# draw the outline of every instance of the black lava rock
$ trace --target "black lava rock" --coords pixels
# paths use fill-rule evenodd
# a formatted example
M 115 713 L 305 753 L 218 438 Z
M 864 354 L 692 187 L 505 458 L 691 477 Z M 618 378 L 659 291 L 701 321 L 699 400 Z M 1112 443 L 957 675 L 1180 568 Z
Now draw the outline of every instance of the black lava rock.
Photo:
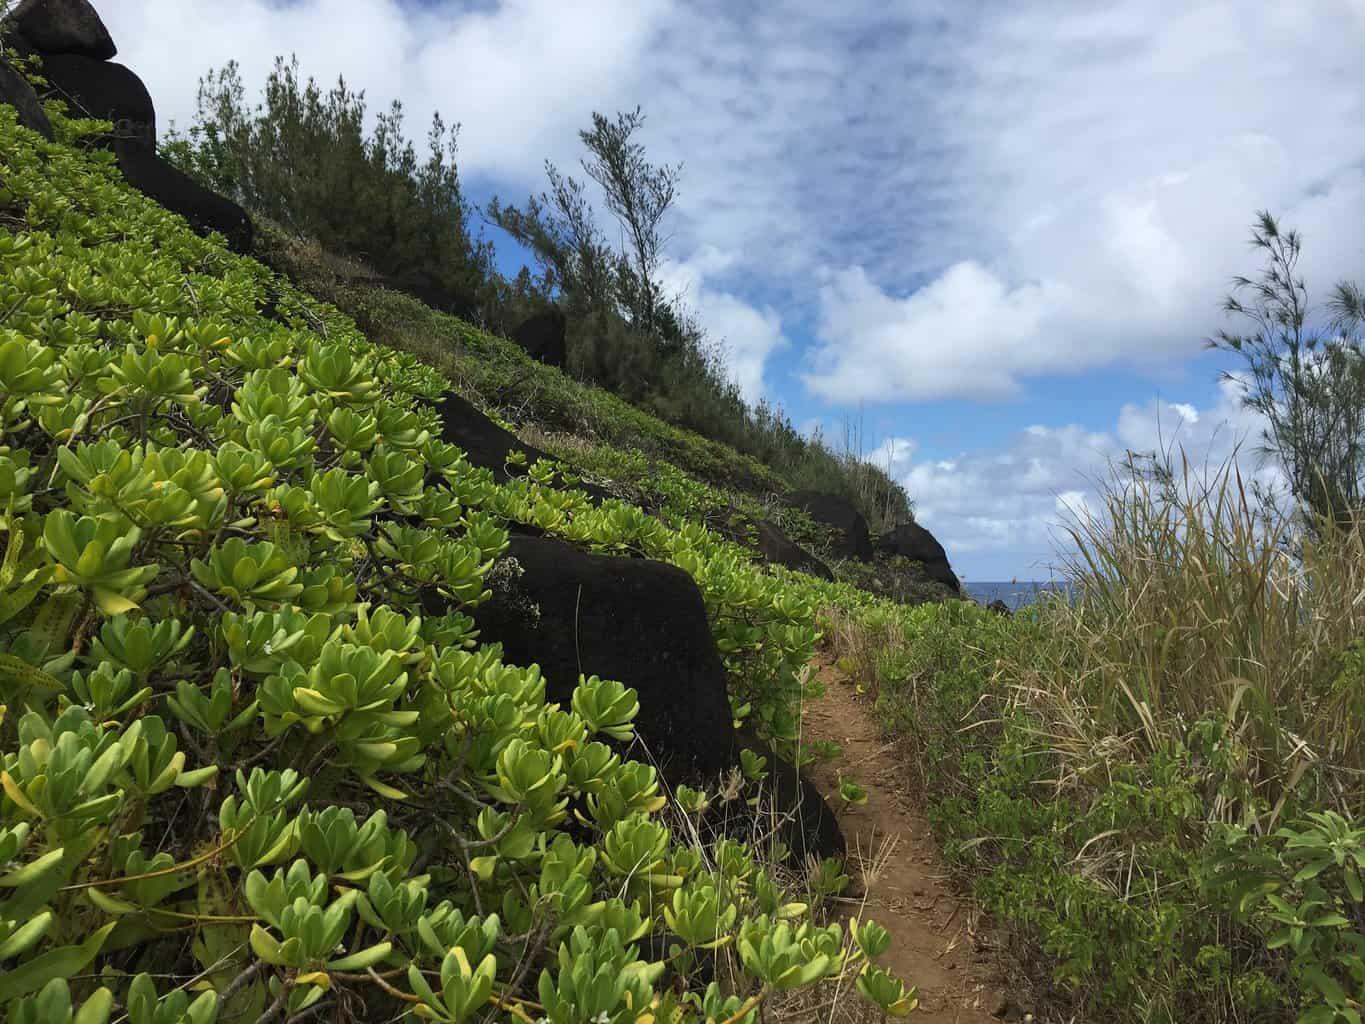
M 944 548 L 928 530 L 914 522 L 898 526 L 880 539 L 878 546 L 881 550 L 923 563 L 926 573 L 932 578 L 959 592 L 961 588 L 959 581 L 949 564 Z
M 0 55 L 0 101 L 15 107 L 18 112 L 19 125 L 38 132 L 50 140 L 53 136 L 52 127 L 32 86 L 4 57 Z
M 532 357 L 545 364 L 561 368 L 565 366 L 567 358 L 567 346 L 566 339 L 567 323 L 564 315 L 558 308 L 531 316 L 512 332 L 511 339 Z
M 768 561 L 830 581 L 835 578 L 833 572 L 824 563 L 790 539 L 777 525 L 767 520 L 758 520 L 757 525 L 758 552 Z
M 853 502 L 840 496 L 811 490 L 802 490 L 790 495 L 791 503 L 802 509 L 816 521 L 834 528 L 837 534 L 833 548 L 834 552 L 843 557 L 869 561 L 874 553 L 866 519 Z
M 44 54 L 75 54 L 98 60 L 108 60 L 116 55 L 117 49 L 107 29 L 93 6 L 86 0 L 22 0 L 7 20 L 28 45 Z
M 656 761 L 671 780 L 714 776 L 734 763 L 735 741 L 723 663 L 714 644 L 700 592 L 689 574 L 673 566 L 650 560 L 592 554 L 555 539 L 513 535 L 505 560 L 498 571 L 505 581 L 474 614 L 484 642 L 502 642 L 508 663 L 539 665 L 547 681 L 547 699 L 568 703 L 581 673 L 619 681 L 638 690 L 640 710 L 635 723 L 639 743 L 649 752 L 635 751 L 637 759 Z

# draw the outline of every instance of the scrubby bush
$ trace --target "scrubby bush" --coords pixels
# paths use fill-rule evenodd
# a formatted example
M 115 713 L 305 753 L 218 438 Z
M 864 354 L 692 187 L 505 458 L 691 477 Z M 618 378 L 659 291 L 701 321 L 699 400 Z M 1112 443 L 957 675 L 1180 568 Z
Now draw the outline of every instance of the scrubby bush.
M 1328 304 L 1329 319 L 1315 313 L 1298 267 L 1302 243 L 1297 231 L 1283 230 L 1269 212 L 1261 212 L 1253 229 L 1251 243 L 1266 261 L 1257 278 L 1236 277 L 1236 291 L 1225 300 L 1224 309 L 1246 327 L 1244 331 L 1220 330 L 1210 341 L 1210 346 L 1238 358 L 1242 368 L 1246 404 L 1264 417 L 1263 448 L 1283 467 L 1293 500 L 1304 508 L 1310 526 L 1328 519 L 1341 526 L 1352 522 L 1365 497 L 1365 356 L 1358 331 L 1365 322 L 1365 293 L 1351 281 L 1338 283 Z
M 693 846 L 698 797 L 670 804 L 650 766 L 623 760 L 615 745 L 631 737 L 636 694 L 620 681 L 581 679 L 569 707 L 548 706 L 538 670 L 503 663 L 497 646 L 480 645 L 467 610 L 485 597 L 484 578 L 514 519 L 602 549 L 665 554 L 694 572 L 736 679 L 735 701 L 779 739 L 792 713 L 792 677 L 814 641 L 810 596 L 792 595 L 699 527 L 671 530 L 621 502 L 595 509 L 548 464 L 507 488 L 469 465 L 424 401 L 449 386 L 430 366 L 367 341 L 353 323 L 123 186 L 109 156 L 64 145 L 100 125 L 55 119 L 63 142 L 45 143 L 0 105 L 0 493 L 5 551 L 0 570 L 0 984 L 10 1020 L 99 1024 L 119 1012 L 134 1024 L 288 1019 L 325 1009 L 357 1019 L 632 1021 L 649 1018 L 752 1022 L 770 995 L 840 977 L 886 1012 L 908 1012 L 914 995 L 876 966 L 884 932 L 814 923 L 805 902 L 789 898 L 755 851 L 731 839 Z
M 312 79 L 300 80 L 297 60 L 278 58 L 265 84 L 261 103 L 250 105 L 235 61 L 209 72 L 199 85 L 196 120 L 183 132 L 173 129 L 161 145 L 163 155 L 219 192 L 295 231 L 313 237 L 333 252 L 362 258 L 373 268 L 401 282 L 431 282 L 455 296 L 473 314 L 488 314 L 496 300 L 491 245 L 476 235 L 457 169 L 456 128 L 448 127 L 437 112 L 432 118 L 424 160 L 404 133 L 402 105 L 395 101 L 369 123 L 365 93 L 352 91 L 342 79 L 326 92 Z
M 1348 1021 L 1365 996 L 1361 954 L 1360 830 L 1365 678 L 1358 640 L 1365 630 L 1365 556 L 1359 527 L 1340 531 L 1330 521 L 1294 561 L 1231 465 L 1209 476 L 1189 472 L 1166 484 L 1124 470 L 1105 491 L 1102 511 L 1074 524 L 1069 600 L 1056 596 L 1008 619 L 964 603 L 833 617 L 843 667 L 879 686 L 878 710 L 915 753 L 906 763 L 931 767 L 914 780 L 926 793 L 950 863 L 1009 929 L 1014 951 L 1054 1006 L 1071 1008 L 1080 1018 L 1125 1021 Z

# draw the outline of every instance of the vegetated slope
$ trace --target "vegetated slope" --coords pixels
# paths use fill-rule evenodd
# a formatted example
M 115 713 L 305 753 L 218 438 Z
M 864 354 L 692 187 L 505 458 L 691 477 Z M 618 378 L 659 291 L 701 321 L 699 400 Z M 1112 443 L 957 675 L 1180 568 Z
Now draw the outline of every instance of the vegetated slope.
M 442 369 L 455 385 L 490 407 L 522 414 L 547 429 L 560 430 L 638 449 L 674 465 L 710 484 L 755 495 L 788 490 L 790 485 L 762 463 L 726 445 L 662 421 L 604 389 L 579 382 L 558 369 L 529 358 L 515 343 L 477 328 L 453 316 L 438 312 L 412 297 L 384 286 L 361 265 L 329 253 L 313 242 L 292 236 L 268 220 L 258 221 L 257 254 L 267 265 L 351 315 L 375 341 L 417 355 Z
M 361 265 L 327 252 L 312 241 L 293 236 L 266 220 L 257 220 L 258 257 L 299 286 L 351 314 L 371 338 L 416 356 L 440 370 L 466 398 L 525 433 L 536 445 L 571 462 L 577 470 L 672 523 L 700 523 L 750 549 L 757 548 L 759 524 L 766 519 L 833 569 L 837 578 L 874 594 L 910 603 L 943 599 L 951 593 L 926 575 L 915 562 L 879 552 L 871 562 L 838 556 L 830 530 L 787 499 L 799 482 L 786 479 L 764 463 L 725 444 L 658 419 L 604 389 L 577 380 L 555 368 L 531 359 L 514 343 L 431 308 L 410 296 L 386 287 Z
M 547 1019 L 558 1022 L 695 1018 L 753 1021 L 767 997 L 837 976 L 885 1010 L 905 1012 L 913 997 L 872 963 L 886 935 L 870 923 L 849 931 L 811 919 L 824 871 L 793 901 L 768 866 L 780 852 L 725 839 L 694 846 L 709 806 L 737 796 L 710 779 L 666 797 L 652 768 L 620 758 L 612 744 L 630 737 L 636 697 L 625 681 L 583 680 L 568 707 L 549 706 L 536 669 L 503 664 L 495 647 L 480 644 L 469 615 L 514 522 L 597 549 L 656 557 L 684 567 L 697 582 L 732 684 L 734 712 L 790 752 L 820 604 L 869 605 L 854 588 L 757 568 L 745 550 L 692 523 L 675 529 L 620 501 L 595 506 L 551 464 L 500 486 L 443 440 L 431 400 L 449 383 L 415 358 L 371 343 L 344 317 L 124 187 L 106 154 L 73 145 L 98 126 L 54 116 L 57 144 L 17 126 L 14 110 L 0 105 L 0 484 L 6 551 L 0 571 L 0 995 L 14 1020 L 58 1020 L 103 1021 L 117 1000 L 133 1023 L 292 1018 L 322 1004 L 359 1019 Z M 747 775 L 762 778 L 762 760 L 745 758 Z
M 1009 618 L 963 603 L 874 612 L 830 625 L 840 668 L 872 688 L 885 725 L 902 741 L 907 770 L 924 795 L 948 862 L 1001 925 L 1047 1019 L 1131 1022 L 1355 1022 L 1365 999 L 1365 827 L 1365 748 L 1361 743 L 1365 688 L 1365 550 L 1361 525 L 1325 531 L 1294 560 L 1231 469 L 1208 484 L 1168 489 L 1120 479 L 1103 518 L 1076 532 L 1075 600 L 1052 597 Z

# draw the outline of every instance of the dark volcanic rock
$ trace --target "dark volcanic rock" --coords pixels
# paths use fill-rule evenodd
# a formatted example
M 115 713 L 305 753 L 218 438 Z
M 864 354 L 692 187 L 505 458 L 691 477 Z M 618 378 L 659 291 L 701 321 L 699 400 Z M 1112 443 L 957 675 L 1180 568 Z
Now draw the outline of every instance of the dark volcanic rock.
M 867 561 L 871 559 L 873 551 L 867 523 L 863 515 L 850 500 L 836 495 L 803 489 L 790 496 L 791 503 L 802 509 L 816 521 L 834 528 L 838 533 L 833 546 L 834 552 L 840 556 Z
M 757 525 L 757 536 L 758 550 L 765 560 L 830 581 L 834 580 L 834 574 L 825 564 L 794 542 L 775 524 L 767 520 L 758 520 Z
M 491 470 L 497 482 L 504 483 L 515 475 L 507 469 L 507 456 L 516 449 L 525 453 L 528 466 L 541 458 L 553 457 L 521 441 L 517 437 L 494 422 L 471 403 L 455 392 L 447 392 L 436 405 L 443 424 L 441 437 L 444 442 L 460 446 L 472 465 Z
M 797 861 L 804 861 L 807 856 L 824 857 L 845 857 L 846 842 L 836 816 L 814 785 L 787 760 L 778 756 L 747 728 L 738 733 L 738 746 L 753 750 L 767 759 L 768 774 L 765 784 L 764 801 L 771 801 L 773 811 L 782 817 L 776 822 L 781 839 L 790 847 Z
M 113 138 L 138 140 L 154 148 L 156 136 L 155 112 L 150 94 L 138 76 L 125 66 L 80 55 L 68 54 L 44 57 L 41 71 L 49 83 L 48 95 L 64 100 L 74 114 L 114 122 Z
M 235 252 L 250 253 L 254 234 L 250 219 L 239 205 L 205 188 L 188 175 L 161 159 L 155 151 L 156 121 L 151 96 L 136 74 L 119 64 L 100 61 L 80 54 L 69 53 L 44 57 L 42 72 L 49 82 L 47 95 L 63 99 L 74 114 L 113 121 L 115 130 L 103 141 L 114 151 L 118 165 L 129 184 L 170 211 L 183 216 L 196 231 L 202 234 L 215 231 L 223 235 Z
M 1013 615 L 1010 608 L 1002 599 L 995 599 L 986 606 L 987 610 L 1006 616 Z
M 4 57 L 0 55 L 0 101 L 17 108 L 19 125 L 38 132 L 50 140 L 53 136 L 51 125 L 32 86 Z
M 253 226 L 245 211 L 235 203 L 212 192 L 184 173 L 158 157 L 155 151 L 136 141 L 116 140 L 113 144 L 118 164 L 129 184 L 167 209 L 184 217 L 195 231 L 203 235 L 213 230 L 225 236 L 231 248 L 238 253 L 250 253 L 252 246 Z
M 879 540 L 878 549 L 923 563 L 926 574 L 956 591 L 961 591 L 960 583 L 950 567 L 945 550 L 929 531 L 914 522 L 897 526 Z
M 117 49 L 107 29 L 93 6 L 86 0 L 21 0 L 8 20 L 28 44 L 44 54 L 76 54 L 98 60 L 108 60 L 116 55 Z
M 547 699 L 567 704 L 581 674 L 617 680 L 637 689 L 641 708 L 635 722 L 638 738 L 671 779 L 713 776 L 734 761 L 734 735 L 723 664 L 713 641 L 700 592 L 691 577 L 681 569 L 656 561 L 590 554 L 558 540 L 513 535 L 506 558 L 516 561 L 498 563 L 506 582 L 494 589 L 494 597 L 474 611 L 483 642 L 502 642 L 508 663 L 539 665 L 547 681 Z
M 471 403 L 455 392 L 448 392 L 433 404 L 442 422 L 441 440 L 461 447 L 471 465 L 491 470 L 496 482 L 503 483 L 515 477 L 524 475 L 527 469 L 540 458 L 555 460 L 555 457 L 524 442 L 489 418 Z M 573 488 L 584 491 L 595 505 L 611 497 L 606 490 L 581 479 Z M 526 454 L 525 467 L 507 467 L 507 456 L 516 449 Z
M 567 356 L 566 334 L 567 324 L 564 313 L 556 308 L 532 316 L 519 325 L 510 336 L 527 354 L 545 364 L 561 368 L 566 364 Z
M 394 277 L 382 279 L 385 286 L 409 295 L 435 310 L 456 316 L 472 323 L 477 315 L 477 305 L 474 301 L 451 292 L 433 275 L 424 271 L 414 271 Z

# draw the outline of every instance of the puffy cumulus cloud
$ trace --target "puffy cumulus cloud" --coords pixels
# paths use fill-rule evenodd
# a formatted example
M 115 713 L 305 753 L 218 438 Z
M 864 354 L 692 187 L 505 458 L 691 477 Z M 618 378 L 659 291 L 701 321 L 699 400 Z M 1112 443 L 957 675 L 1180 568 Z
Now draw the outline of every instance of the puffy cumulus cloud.
M 1000 397 L 1015 391 L 1019 373 L 1040 371 L 1053 357 L 1035 343 L 1062 287 L 1032 284 L 1012 288 L 977 262 L 958 262 L 926 287 L 902 299 L 893 298 L 873 283 L 860 266 L 834 274 L 821 290 L 817 333 L 824 343 L 816 356 L 816 371 L 806 381 L 819 394 L 841 401 L 938 398 L 947 395 L 976 398 Z
M 1359 247 L 1340 227 L 1365 213 L 1365 144 L 1339 127 L 1365 112 L 1365 89 L 1350 56 L 1360 35 L 1360 4 L 1349 0 L 1318 0 L 1292 5 L 1246 5 L 1214 0 L 1174 3 L 1121 0 L 1101 6 L 1046 2 L 1014 5 L 945 40 L 961 68 L 929 111 L 926 132 L 944 141 L 957 184 L 907 201 L 920 208 L 918 221 L 944 224 L 944 234 L 921 237 L 919 247 L 943 248 L 937 266 L 907 275 L 905 267 L 856 256 L 834 263 L 819 297 L 818 342 L 807 385 L 830 400 L 978 397 L 1008 394 L 1034 375 L 1077 373 L 1113 363 L 1158 364 L 1186 356 L 1218 322 L 1217 303 L 1232 273 L 1249 269 L 1245 241 L 1254 211 L 1267 206 L 1306 237 L 1303 270 L 1322 292 L 1334 279 L 1359 273 Z M 921 180 L 939 182 L 945 168 L 930 159 L 915 165 Z
M 1196 473 L 1204 473 L 1234 458 L 1245 477 L 1275 489 L 1284 484 L 1277 467 L 1260 459 L 1255 450 L 1262 424 L 1258 416 L 1242 406 L 1240 384 L 1225 381 L 1216 400 L 1204 409 L 1159 400 L 1123 405 L 1111 430 L 1094 431 L 1075 425 L 1027 427 L 998 450 L 969 452 L 951 460 L 901 460 L 897 475 L 915 502 L 916 518 L 936 534 L 967 579 L 1046 578 L 1064 537 L 1059 528 L 1066 522 L 1100 509 L 1095 485 L 1126 452 L 1187 454 Z
M 729 372 L 746 399 L 753 403 L 765 397 L 764 371 L 769 355 L 789 344 L 783 333 L 781 317 L 771 306 L 752 304 L 724 287 L 724 275 L 737 265 L 735 256 L 707 245 L 686 261 L 664 263 L 660 275 L 665 294 L 678 296 L 686 306 L 694 310 L 712 338 L 723 347 Z
M 1304 273 L 1320 287 L 1359 270 L 1359 244 L 1342 228 L 1365 214 L 1365 139 L 1349 129 L 1365 115 L 1365 79 L 1359 75 L 1360 0 L 1249 4 L 1226 0 L 1115 0 L 1102 6 L 1054 0 L 984 7 L 955 0 L 735 3 L 725 0 L 364 0 L 105 0 L 100 5 L 129 63 L 148 79 L 165 121 L 191 115 L 196 78 L 209 66 L 238 58 L 253 89 L 276 53 L 298 52 L 305 71 L 329 82 L 339 71 L 377 103 L 401 97 L 417 129 L 435 107 L 462 126 L 462 168 L 469 179 L 513 198 L 541 184 L 544 158 L 572 169 L 590 113 L 642 105 L 649 117 L 642 138 L 652 159 L 686 163 L 673 230 L 679 255 L 713 246 L 735 259 L 721 279 L 710 278 L 712 332 L 732 336 L 737 377 L 757 389 L 763 348 L 778 336 L 813 337 L 807 385 L 826 399 L 988 398 L 1011 393 L 1041 374 L 1071 374 L 1121 362 L 1166 366 L 1190 353 L 1217 322 L 1217 302 L 1231 273 L 1248 269 L 1244 241 L 1253 211 L 1269 206 L 1306 236 Z

